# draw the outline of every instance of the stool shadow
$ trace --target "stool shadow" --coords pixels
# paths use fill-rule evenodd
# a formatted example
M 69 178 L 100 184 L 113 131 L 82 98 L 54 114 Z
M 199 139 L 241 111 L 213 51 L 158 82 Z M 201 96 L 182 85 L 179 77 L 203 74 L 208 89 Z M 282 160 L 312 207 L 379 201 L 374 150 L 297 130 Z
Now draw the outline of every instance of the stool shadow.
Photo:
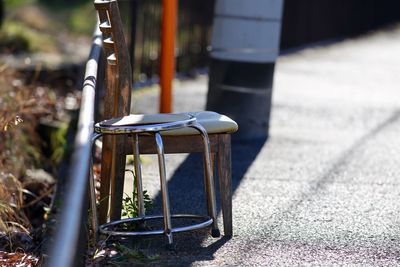
M 194 261 L 210 261 L 214 260 L 214 253 L 224 245 L 229 239 L 225 237 L 219 238 L 207 246 L 202 245 L 202 240 L 208 237 L 208 233 L 207 229 L 202 229 L 197 231 L 188 233 L 188 232 L 179 234 L 174 236 L 174 241 L 176 245 L 175 250 L 166 249 L 166 238 L 162 236 L 132 237 L 128 238 L 119 238 L 118 243 L 130 249 L 137 254 L 126 255 L 125 258 L 119 259 L 120 256 L 114 256 L 118 262 L 118 266 L 191 266 Z M 110 259 L 114 258 L 112 255 Z
M 168 182 L 168 187 L 172 214 L 184 213 L 197 214 L 207 214 L 206 209 L 205 193 L 203 175 L 203 168 L 202 155 L 198 153 L 188 155 L 187 157 L 176 170 Z M 232 143 L 232 190 L 234 194 L 244 176 L 266 142 L 266 139 L 259 139 L 246 142 L 238 142 L 236 141 Z M 213 257 L 214 252 L 218 250 L 221 246 L 227 242 L 228 238 L 222 238 L 218 239 L 207 247 L 200 247 L 200 243 L 208 237 L 207 232 L 199 238 L 190 241 L 193 253 L 189 258 L 185 256 L 185 261 L 192 257 L 192 261 L 203 260 L 207 260 Z M 153 213 L 162 214 L 161 197 L 160 191 L 154 198 L 154 204 Z M 217 210 L 219 214 L 221 212 L 219 195 L 218 177 L 216 173 Z M 187 256 L 191 254 L 190 249 L 185 254 Z M 180 242 L 178 236 L 182 234 L 177 234 L 177 242 Z M 233 214 L 236 208 L 233 205 Z M 223 233 L 223 228 L 220 232 Z

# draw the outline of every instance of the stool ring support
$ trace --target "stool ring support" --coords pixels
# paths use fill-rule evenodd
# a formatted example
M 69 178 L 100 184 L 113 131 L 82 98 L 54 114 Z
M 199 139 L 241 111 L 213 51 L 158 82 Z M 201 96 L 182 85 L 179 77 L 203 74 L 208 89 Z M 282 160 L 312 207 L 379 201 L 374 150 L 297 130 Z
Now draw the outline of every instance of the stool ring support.
M 173 242 L 172 233 L 194 230 L 206 227 L 212 225 L 211 235 L 214 237 L 220 236 L 217 222 L 216 201 L 212 164 L 210 152 L 210 142 L 206 131 L 196 120 L 193 116 L 189 114 L 188 119 L 184 120 L 162 123 L 143 125 L 111 126 L 102 126 L 100 122 L 95 125 L 95 133 L 92 139 L 92 147 L 97 139 L 105 135 L 128 135 L 133 137 L 133 148 L 135 176 L 137 195 L 138 217 L 132 218 L 127 218 L 106 223 L 102 225 L 98 226 L 95 187 L 95 183 L 93 173 L 93 161 L 91 156 L 90 181 L 90 192 L 92 216 L 92 227 L 95 240 L 98 233 L 117 236 L 129 236 L 152 235 L 165 234 L 170 246 Z M 181 214 L 171 215 L 167 183 L 163 141 L 160 132 L 167 130 L 179 129 L 184 127 L 189 127 L 198 131 L 202 139 L 204 148 L 205 170 L 205 179 L 206 197 L 208 209 L 208 216 L 204 216 L 188 214 Z M 162 199 L 162 204 L 163 216 L 146 216 L 145 212 L 142 181 L 141 169 L 139 157 L 140 153 L 139 148 L 139 142 L 140 134 L 150 134 L 154 136 L 157 151 L 160 179 L 160 184 Z M 131 222 L 143 222 L 149 220 L 157 220 L 163 218 L 164 229 L 157 230 L 135 231 L 117 231 L 112 229 L 113 227 Z M 172 228 L 171 218 L 200 220 L 200 222 L 187 226 Z

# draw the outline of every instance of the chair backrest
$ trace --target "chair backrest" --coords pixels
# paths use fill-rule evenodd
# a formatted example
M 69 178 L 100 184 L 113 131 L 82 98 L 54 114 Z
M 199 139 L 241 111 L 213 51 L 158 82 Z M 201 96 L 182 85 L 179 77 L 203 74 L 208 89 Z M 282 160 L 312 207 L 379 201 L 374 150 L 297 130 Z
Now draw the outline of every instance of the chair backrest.
M 106 81 L 105 106 L 104 115 L 105 119 L 127 115 L 130 113 L 131 94 L 132 84 L 132 73 L 130 64 L 128 48 L 125 41 L 121 19 L 117 1 L 115 0 L 95 0 L 94 4 L 99 16 L 99 27 L 103 36 L 103 45 L 107 61 L 106 64 Z
M 104 51 L 107 58 L 106 63 L 105 80 L 104 109 L 103 119 L 108 119 L 125 116 L 130 113 L 132 78 L 132 74 L 127 46 L 125 42 L 120 14 L 117 1 L 115 0 L 95 0 L 94 4 L 99 16 L 99 27 L 102 33 Z M 103 149 L 101 165 L 101 183 L 100 194 L 102 199 L 107 197 L 111 194 L 110 218 L 113 220 L 120 218 L 123 192 L 123 187 L 117 185 L 123 184 L 125 168 L 125 154 L 119 152 L 124 150 L 126 142 L 125 138 L 119 138 L 117 139 L 107 136 L 103 138 Z M 108 201 L 101 201 L 99 209 L 99 223 L 105 223 L 107 218 L 108 205 Z

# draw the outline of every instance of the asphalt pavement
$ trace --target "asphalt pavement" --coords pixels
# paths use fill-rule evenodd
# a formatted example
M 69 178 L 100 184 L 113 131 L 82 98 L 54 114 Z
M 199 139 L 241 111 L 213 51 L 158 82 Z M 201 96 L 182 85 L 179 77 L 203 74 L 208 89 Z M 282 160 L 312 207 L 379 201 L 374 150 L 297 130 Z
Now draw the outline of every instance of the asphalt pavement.
M 270 136 L 268 140 L 233 144 L 233 239 L 213 238 L 203 231 L 175 235 L 177 251 L 164 250 L 164 237 L 148 239 L 142 247 L 145 253 L 157 255 L 156 259 L 145 264 L 179 266 L 343 266 L 400 266 L 400 36 L 400 29 L 393 28 L 370 33 L 360 37 L 303 48 L 280 56 L 276 66 Z M 172 212 L 205 212 L 201 157 L 197 155 L 167 155 L 167 166 Z M 202 76 L 195 80 L 175 82 L 174 91 L 174 108 L 176 112 L 204 110 L 207 88 L 207 76 Z M 143 156 L 144 187 L 155 200 L 155 213 L 160 212 L 157 160 L 152 156 Z M 133 111 L 147 113 L 158 112 L 158 89 L 150 89 L 134 93 Z M 130 191 L 131 179 L 127 179 L 126 191 Z M 136 238 L 131 244 L 138 244 Z

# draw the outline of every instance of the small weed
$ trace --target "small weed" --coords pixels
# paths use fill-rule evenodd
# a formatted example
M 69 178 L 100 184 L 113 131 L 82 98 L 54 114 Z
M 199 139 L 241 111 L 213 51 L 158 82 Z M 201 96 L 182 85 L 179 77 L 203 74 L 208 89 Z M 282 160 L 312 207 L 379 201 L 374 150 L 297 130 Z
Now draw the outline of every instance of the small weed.
M 140 214 L 138 214 L 137 195 L 136 191 L 135 191 L 133 192 L 132 193 L 132 197 L 128 195 L 127 194 L 125 198 L 123 198 L 123 205 L 122 216 L 124 217 L 133 218 L 131 217 L 136 217 Z M 144 190 L 143 193 L 145 210 L 147 211 L 151 210 L 153 205 L 152 201 L 149 196 L 147 190 Z
M 149 255 L 142 250 L 137 247 L 131 248 L 121 243 L 117 243 L 107 244 L 110 236 L 105 239 L 95 251 L 92 258 L 88 259 L 90 264 L 88 265 L 103 266 L 119 266 L 125 264 L 129 264 L 135 261 L 139 261 L 143 262 L 148 261 L 156 261 L 160 259 L 160 255 L 154 254 Z
M 141 251 L 139 249 L 135 248 L 132 249 L 124 245 L 117 243 L 113 245 L 115 246 L 115 248 L 125 257 L 129 259 L 129 258 L 136 259 L 144 260 L 147 259 L 147 255 L 146 255 Z
M 138 248 L 129 248 L 128 246 L 121 244 L 117 243 L 113 245 L 116 249 L 121 255 L 121 257 L 117 260 L 126 262 L 127 261 L 137 260 L 144 261 L 155 261 L 160 259 L 160 257 L 158 254 L 152 255 L 148 255 Z
M 131 218 L 136 217 L 139 215 L 138 210 L 138 193 L 136 189 L 135 187 L 132 193 L 132 196 L 126 195 L 127 196 L 123 199 L 123 203 L 122 216 L 124 217 Z M 152 210 L 153 204 L 151 199 L 146 189 L 143 192 L 144 203 L 145 211 L 147 212 Z M 136 184 L 136 177 L 134 174 L 134 184 Z

